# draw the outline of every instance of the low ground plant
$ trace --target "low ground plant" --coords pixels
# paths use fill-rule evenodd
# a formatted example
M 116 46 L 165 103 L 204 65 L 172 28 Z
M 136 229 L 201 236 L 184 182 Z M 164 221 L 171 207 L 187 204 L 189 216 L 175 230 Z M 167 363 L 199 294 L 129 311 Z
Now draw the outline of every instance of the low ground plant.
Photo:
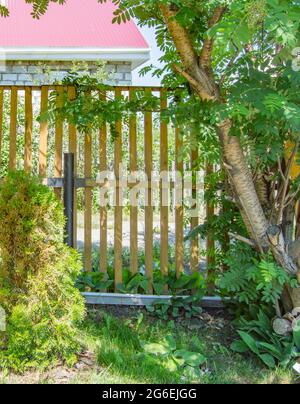
M 293 365 L 300 355 L 300 335 L 299 328 L 295 327 L 294 332 L 279 336 L 274 330 L 273 323 L 276 318 L 280 317 L 280 307 L 279 302 L 286 287 L 297 287 L 297 280 L 277 265 L 273 258 L 270 254 L 260 255 L 256 254 L 251 247 L 239 242 L 232 244 L 225 260 L 228 270 L 220 279 L 219 286 L 222 295 L 231 297 L 229 308 L 233 313 L 235 318 L 234 324 L 238 332 L 240 339 L 235 341 L 232 345 L 232 350 L 242 353 L 251 352 L 255 355 L 269 368 L 275 368 L 279 365 L 285 367 Z
M 181 295 L 190 295 L 196 289 L 205 290 L 205 279 L 202 273 L 189 274 L 189 270 L 187 267 L 185 272 L 179 278 L 176 274 L 174 257 L 176 252 L 170 248 L 169 255 L 169 260 L 168 275 L 163 275 L 161 271 L 160 258 L 160 247 L 159 243 L 155 243 L 153 250 L 153 289 L 155 294 L 160 295 L 167 293 L 174 296 Z M 88 272 L 82 271 L 77 280 L 76 285 L 81 292 L 115 292 L 114 278 L 115 274 L 114 269 L 114 251 L 111 247 L 108 251 L 107 266 L 107 273 L 103 273 L 99 271 L 100 264 L 99 249 L 94 249 L 93 254 L 93 268 L 92 272 Z M 117 285 L 117 291 L 120 293 L 137 293 L 144 294 L 148 292 L 150 285 L 146 275 L 145 266 L 145 254 L 143 249 L 139 249 L 139 268 L 138 273 L 134 274 L 130 271 L 130 250 L 127 248 L 123 248 L 122 259 L 123 266 L 122 275 L 123 282 Z
M 231 349 L 240 353 L 251 352 L 257 356 L 266 366 L 272 369 L 275 369 L 277 365 L 284 367 L 294 364 L 296 360 L 300 357 L 300 328 L 294 330 L 292 335 L 279 336 L 273 331 L 272 322 L 267 315 L 266 315 L 261 309 L 252 321 L 245 318 L 239 319 L 237 326 L 238 326 L 240 339 L 232 343 Z M 253 312 L 256 308 L 252 308 Z

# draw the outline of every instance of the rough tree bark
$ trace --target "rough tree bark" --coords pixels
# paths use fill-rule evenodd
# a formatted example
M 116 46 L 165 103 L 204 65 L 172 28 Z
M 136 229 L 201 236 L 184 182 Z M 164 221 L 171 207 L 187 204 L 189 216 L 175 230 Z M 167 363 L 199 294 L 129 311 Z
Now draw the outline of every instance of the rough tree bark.
M 228 120 L 220 124 L 219 131 L 219 135 L 222 146 L 225 164 L 230 180 L 234 187 L 237 195 L 252 229 L 252 233 L 255 238 L 256 243 L 263 249 L 266 247 L 266 234 L 269 226 L 257 194 L 251 173 L 248 167 L 238 137 L 230 136 L 231 122 Z

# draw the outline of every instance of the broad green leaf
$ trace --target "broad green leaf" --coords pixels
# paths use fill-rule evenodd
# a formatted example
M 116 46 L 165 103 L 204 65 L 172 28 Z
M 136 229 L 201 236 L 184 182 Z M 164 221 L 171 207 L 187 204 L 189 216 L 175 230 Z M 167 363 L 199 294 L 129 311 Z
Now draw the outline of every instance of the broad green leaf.
M 296 328 L 293 333 L 293 339 L 296 346 L 299 351 L 300 351 L 300 321 L 298 321 L 298 324 Z
M 276 368 L 276 363 L 274 357 L 269 354 L 262 354 L 258 357 L 263 361 L 265 365 L 272 369 Z
M 258 318 L 260 325 L 264 330 L 267 330 L 272 331 L 271 322 L 267 315 L 261 310 L 260 310 Z
M 177 370 L 179 365 L 176 361 L 175 362 L 171 356 L 169 359 L 163 361 L 163 366 L 171 372 L 173 372 Z
M 145 352 L 155 355 L 166 355 L 170 352 L 168 348 L 168 347 L 163 344 L 155 343 L 147 343 L 149 344 L 144 344 L 144 346 L 143 347 Z
M 168 347 L 169 351 L 173 351 L 176 350 L 176 342 L 173 336 L 171 335 L 167 335 L 165 339 L 164 344 Z
M 260 342 L 259 345 L 260 347 L 265 349 L 266 350 L 274 356 L 276 357 L 276 359 L 280 360 L 283 355 L 283 352 L 275 346 L 271 344 L 263 342 Z
M 177 350 L 174 354 L 175 357 L 184 359 L 185 363 L 190 366 L 193 367 L 197 367 L 203 364 L 207 361 L 207 359 L 204 355 L 200 353 L 187 351 L 183 350 Z
M 235 341 L 231 344 L 230 349 L 235 352 L 240 353 L 244 353 L 249 351 L 249 347 L 241 340 L 237 341 Z
M 240 336 L 244 342 L 250 349 L 251 351 L 257 355 L 260 355 L 260 353 L 257 342 L 251 335 L 246 333 L 247 332 L 240 331 L 238 332 Z

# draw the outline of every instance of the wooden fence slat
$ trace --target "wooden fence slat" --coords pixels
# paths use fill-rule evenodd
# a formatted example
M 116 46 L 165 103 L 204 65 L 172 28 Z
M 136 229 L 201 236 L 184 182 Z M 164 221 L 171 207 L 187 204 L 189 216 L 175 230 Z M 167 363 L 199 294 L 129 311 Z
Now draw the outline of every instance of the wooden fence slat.
M 145 220 L 145 270 L 147 278 L 149 282 L 148 292 L 150 295 L 153 291 L 153 216 L 152 197 L 151 182 L 152 176 L 153 154 L 153 129 L 152 112 L 145 112 L 145 124 L 144 137 L 145 169 L 145 173 L 147 177 L 148 183 L 148 187 L 146 193 Z M 152 90 L 145 90 L 150 93 Z
M 69 125 L 68 129 L 69 133 L 69 152 L 74 154 L 74 159 L 75 175 L 76 177 L 77 171 L 77 131 L 75 126 L 70 124 Z M 73 211 L 74 213 L 74 233 L 73 238 L 74 242 L 74 246 L 76 249 L 77 243 L 77 192 L 75 188 L 74 197 L 74 207 Z M 76 91 L 74 87 L 68 87 L 68 99 L 70 100 L 74 100 L 76 96 Z
M 92 271 L 92 187 L 86 187 L 84 193 L 85 206 L 84 217 L 84 257 L 85 269 L 88 273 Z M 91 178 L 92 172 L 92 136 L 90 132 L 85 134 L 84 166 L 85 178 Z
M 116 202 L 115 211 L 114 236 L 115 274 L 115 289 L 117 289 L 119 284 L 121 284 L 123 280 L 122 271 L 122 210 L 122 199 L 120 193 L 120 166 L 122 162 L 122 121 L 118 121 L 116 124 L 116 138 L 114 144 L 115 166 L 114 168 L 115 172 L 116 184 Z M 116 89 L 115 94 L 115 98 L 119 98 L 123 95 L 120 89 Z
M 11 91 L 11 100 L 10 121 L 10 134 L 9 155 L 9 169 L 13 170 L 16 169 L 16 165 L 17 145 L 17 116 L 18 96 L 18 92 L 16 88 L 12 86 Z
M 192 241 L 191 239 L 190 253 L 191 257 L 190 261 L 191 269 L 192 272 L 198 272 L 199 270 L 199 237 L 195 237 Z M 193 186 L 192 195 L 194 199 L 197 197 L 196 184 L 196 174 L 198 163 L 198 150 L 194 148 L 192 148 L 191 153 L 191 166 L 193 174 L 193 178 L 192 180 Z M 195 212 L 191 218 L 191 231 L 199 225 L 199 220 L 198 216 L 199 215 L 195 216 Z M 195 210 L 196 206 L 195 204 L 195 206 L 191 208 Z
M 138 271 L 138 206 L 131 206 L 130 209 L 130 269 L 132 274 L 136 274 Z M 138 168 L 137 163 L 137 119 L 135 114 L 130 115 L 129 134 L 129 142 L 130 152 L 129 150 L 130 158 L 130 173 L 136 173 Z M 134 100 L 136 96 L 135 91 L 131 89 L 129 95 L 130 101 Z
M 183 163 L 183 158 L 181 155 L 183 146 L 183 142 L 179 127 L 175 129 L 175 159 L 176 171 L 178 174 L 181 181 L 181 187 L 175 192 L 179 193 L 179 203 L 175 207 L 175 259 L 176 273 L 178 278 L 184 271 L 184 225 L 183 192 L 183 174 L 184 170 Z
M 25 91 L 25 141 L 24 164 L 24 170 L 27 172 L 31 172 L 32 166 L 32 144 L 33 122 L 33 116 L 32 93 L 32 89 L 28 86 Z
M 63 121 L 58 119 L 57 119 L 55 127 L 55 146 L 54 169 L 54 176 L 58 178 L 62 178 L 63 156 Z M 58 87 L 56 91 L 57 91 L 57 98 L 56 102 L 58 107 L 61 107 L 63 103 L 63 89 L 62 87 Z M 60 189 L 55 189 L 55 192 L 58 198 L 61 198 L 62 190 Z
M 208 288 L 211 293 L 214 289 L 215 285 L 215 281 L 214 276 L 215 278 L 214 268 L 215 260 L 214 256 L 215 252 L 215 244 L 212 230 L 209 230 L 207 235 L 206 244 L 206 252 L 207 250 L 206 259 L 208 271 L 207 275 L 208 283 Z M 206 200 L 206 220 L 209 221 L 214 214 L 214 204 L 211 200 Z M 214 171 L 213 164 L 206 164 L 206 176 L 210 176 Z
M 3 138 L 3 109 L 4 97 L 4 93 L 3 89 L 0 89 L 0 169 L 2 166 L 2 156 Z
M 108 231 L 108 219 L 107 208 L 101 205 L 101 200 L 100 203 L 100 257 L 99 268 L 101 273 L 107 273 L 107 257 L 108 239 L 107 235 Z M 105 123 L 100 129 L 99 147 L 100 159 L 100 171 L 103 172 L 107 171 L 107 126 Z M 104 100 L 106 99 L 106 95 L 101 93 L 100 97 Z
M 69 152 L 72 153 L 77 154 L 77 133 L 76 128 L 74 125 L 70 124 L 69 127 Z M 75 99 L 76 95 L 76 91 L 74 87 L 68 87 L 68 99 L 72 101 L 73 100 Z
M 47 175 L 47 163 L 48 141 L 48 124 L 46 121 L 42 121 L 40 125 L 40 133 L 39 156 L 39 173 L 40 177 L 45 178 Z M 42 114 L 46 112 L 47 112 L 48 100 L 48 88 L 47 86 L 43 86 L 41 90 L 41 112 Z
M 160 184 L 160 249 L 161 271 L 164 276 L 168 276 L 168 237 L 169 233 L 168 224 L 169 219 L 168 188 L 168 184 L 163 184 L 163 179 L 161 179 Z M 167 179 L 166 174 L 168 171 L 168 153 L 169 155 L 168 146 L 168 124 L 161 119 L 160 128 L 160 170 L 163 175 L 165 180 Z M 161 109 L 162 111 L 166 109 L 168 105 L 167 96 L 167 90 L 161 90 Z M 164 293 L 167 293 L 168 289 L 166 285 Z

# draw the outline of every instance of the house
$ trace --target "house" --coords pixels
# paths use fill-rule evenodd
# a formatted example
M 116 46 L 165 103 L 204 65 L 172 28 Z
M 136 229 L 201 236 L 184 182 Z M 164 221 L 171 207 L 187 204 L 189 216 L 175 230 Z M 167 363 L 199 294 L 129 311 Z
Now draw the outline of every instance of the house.
M 26 85 L 49 84 L 60 80 L 79 63 L 79 70 L 84 63 L 84 69 L 91 73 L 95 73 L 99 65 L 99 61 L 106 61 L 105 69 L 109 72 L 108 84 L 125 85 L 130 85 L 132 80 L 132 71 L 150 58 L 150 51 L 147 43 L 133 21 L 120 25 L 112 23 L 113 13 L 116 7 L 109 1 L 105 4 L 99 4 L 97 0 L 69 0 L 62 6 L 56 3 L 51 3 L 46 14 L 39 19 L 33 19 L 31 15 L 32 5 L 26 4 L 24 0 L 2 0 L 1 2 L 7 5 L 10 11 L 10 17 L 0 19 L 0 85 Z

